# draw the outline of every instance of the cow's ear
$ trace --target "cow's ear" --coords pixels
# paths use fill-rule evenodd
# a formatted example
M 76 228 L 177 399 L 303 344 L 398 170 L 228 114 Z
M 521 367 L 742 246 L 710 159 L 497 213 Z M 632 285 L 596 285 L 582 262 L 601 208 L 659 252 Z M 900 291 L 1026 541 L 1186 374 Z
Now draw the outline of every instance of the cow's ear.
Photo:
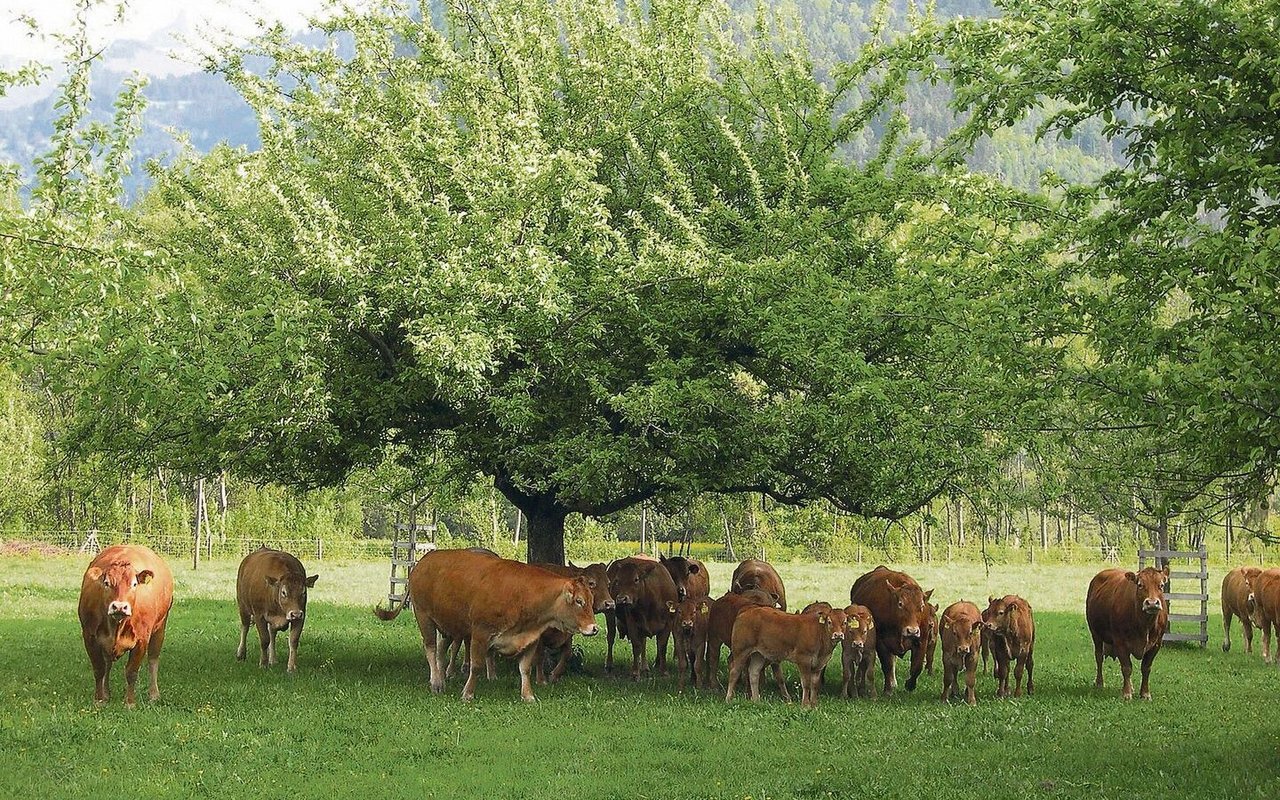
M 691 574 L 695 574 L 699 572 L 699 566 L 695 563 L 691 562 L 688 567 L 688 572 Z
M 988 602 L 989 607 L 990 605 L 994 604 L 995 600 L 994 596 L 989 595 Z
M 308 588 L 314 587 L 315 584 L 318 579 L 318 574 L 310 576 L 306 579 L 305 584 Z
M 929 591 L 924 594 L 924 599 L 927 603 L 930 599 L 930 598 L 934 591 L 934 589 L 930 589 Z
M 147 584 L 151 582 L 154 573 L 150 570 L 144 570 L 136 574 L 136 579 L 139 584 Z
M 1125 573 L 1125 578 L 1132 583 L 1137 584 L 1139 583 L 1136 573 L 1131 571 Z
M 278 578 L 274 576 L 268 575 L 265 577 L 265 581 L 268 586 L 276 586 L 278 582 Z
M 91 566 L 86 572 L 85 577 L 91 581 L 100 581 L 104 573 L 102 569 L 96 566 Z
M 824 625 L 828 623 L 828 615 L 824 612 L 820 611 L 817 615 L 817 619 L 819 623 Z
M 660 563 L 664 563 L 668 560 L 666 556 L 660 553 L 659 554 L 659 561 Z
M 1167 580 L 1170 574 L 1170 568 L 1168 563 L 1166 563 L 1161 571 Z

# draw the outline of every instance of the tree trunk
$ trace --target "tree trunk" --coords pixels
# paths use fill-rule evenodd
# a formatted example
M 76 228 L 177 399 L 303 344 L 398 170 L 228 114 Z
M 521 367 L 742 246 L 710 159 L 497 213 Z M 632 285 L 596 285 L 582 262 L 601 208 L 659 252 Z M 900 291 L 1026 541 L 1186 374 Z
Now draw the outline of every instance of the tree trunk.
M 522 509 L 527 521 L 528 563 L 548 563 L 562 565 L 566 563 L 564 542 L 565 524 L 568 512 L 556 506 Z

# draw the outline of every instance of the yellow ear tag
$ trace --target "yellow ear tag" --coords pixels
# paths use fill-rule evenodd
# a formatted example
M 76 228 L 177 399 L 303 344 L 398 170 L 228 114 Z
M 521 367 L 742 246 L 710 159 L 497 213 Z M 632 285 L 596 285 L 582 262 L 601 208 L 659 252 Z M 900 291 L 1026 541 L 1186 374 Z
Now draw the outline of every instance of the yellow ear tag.
M 850 629 L 860 629 L 860 624 L 858 620 L 854 619 L 850 621 Z
M 709 615 L 709 606 L 703 605 L 700 610 L 701 615 Z

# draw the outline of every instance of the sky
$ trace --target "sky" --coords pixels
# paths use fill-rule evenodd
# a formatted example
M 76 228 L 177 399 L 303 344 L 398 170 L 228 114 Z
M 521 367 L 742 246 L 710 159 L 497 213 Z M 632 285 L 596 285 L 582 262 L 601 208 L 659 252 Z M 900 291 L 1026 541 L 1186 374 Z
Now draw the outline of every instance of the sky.
M 256 28 L 255 19 L 259 17 L 282 22 L 289 31 L 303 28 L 307 17 L 323 9 L 327 0 L 269 0 L 257 2 L 250 0 L 127 0 L 123 22 L 115 22 L 115 10 L 121 0 L 109 0 L 95 8 L 91 18 L 91 38 L 101 46 L 123 39 L 154 40 L 157 46 L 153 55 L 144 57 L 132 67 L 152 76 L 190 72 L 197 68 L 181 55 L 191 50 L 178 42 L 174 34 L 181 33 L 195 40 L 205 38 L 200 32 L 225 27 L 236 37 L 248 37 Z M 8 66 L 34 59 L 53 64 L 59 62 L 56 44 L 28 36 L 27 28 L 16 21 L 23 15 L 33 17 L 44 31 L 68 32 L 75 17 L 76 0 L 0 0 L 0 63 Z M 180 58 L 172 59 L 165 54 L 171 50 L 177 51 Z

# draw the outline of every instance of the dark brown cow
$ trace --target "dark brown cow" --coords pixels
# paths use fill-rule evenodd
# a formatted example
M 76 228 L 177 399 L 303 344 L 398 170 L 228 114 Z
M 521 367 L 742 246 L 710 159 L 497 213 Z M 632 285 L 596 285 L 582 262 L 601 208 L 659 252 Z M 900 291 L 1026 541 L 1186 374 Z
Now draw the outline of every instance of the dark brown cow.
M 173 597 L 173 577 L 165 561 L 148 548 L 138 545 L 116 545 L 104 549 L 90 564 L 83 576 L 78 608 L 84 644 L 94 673 L 96 703 L 105 703 L 110 697 L 108 682 L 113 663 L 125 653 L 131 653 L 126 668 L 126 706 L 133 707 L 136 703 L 135 685 L 142 660 L 147 658 L 149 669 L 149 700 L 159 699 L 158 665 Z
M 1149 678 L 1151 666 L 1161 646 L 1163 636 L 1168 628 L 1168 610 L 1162 594 L 1170 573 L 1167 566 L 1162 571 L 1150 566 L 1137 573 L 1116 569 L 1102 570 L 1091 580 L 1086 599 L 1086 618 L 1094 642 L 1096 665 L 1096 687 L 1103 687 L 1102 666 L 1104 657 L 1114 657 L 1119 660 L 1123 677 L 1123 698 L 1129 700 L 1133 696 L 1131 656 L 1140 658 L 1142 678 L 1140 696 L 1150 701 Z
M 1248 605 L 1249 583 L 1263 572 L 1262 568 L 1254 566 L 1242 566 L 1232 570 L 1224 576 L 1221 589 L 1221 607 L 1223 620 L 1224 636 L 1221 650 L 1228 652 L 1231 646 L 1231 624 L 1233 616 L 1240 619 L 1247 653 L 1252 654 L 1253 626 Z
M 308 588 L 313 587 L 319 575 L 307 576 L 302 564 L 293 554 L 264 547 L 245 556 L 238 569 L 236 586 L 237 602 L 241 625 L 241 635 L 236 654 L 237 660 L 245 660 L 247 653 L 247 640 L 249 627 L 256 622 L 261 647 L 260 668 L 276 664 L 275 638 L 280 631 L 289 628 L 287 672 L 296 672 L 298 646 L 305 622 Z
M 605 668 L 606 673 L 611 673 L 613 668 L 613 654 L 615 638 L 627 638 L 623 620 L 618 616 L 615 601 L 615 608 L 604 612 L 607 634 L 607 648 Z M 656 558 L 643 553 L 639 553 L 628 557 L 611 562 L 606 569 L 607 584 L 612 592 L 612 585 L 615 579 L 617 571 L 628 559 L 657 562 Z
M 747 590 L 741 593 L 730 592 L 713 601 L 709 618 L 707 645 L 707 672 L 712 688 L 719 689 L 720 685 L 718 675 L 721 647 L 730 644 L 733 626 L 737 616 L 742 609 L 755 606 L 778 607 L 777 596 L 758 590 Z M 775 677 L 786 694 L 780 666 L 775 669 Z
M 534 565 L 563 577 L 583 577 L 591 591 L 594 600 L 593 613 L 608 613 L 614 609 L 615 604 L 609 592 L 606 565 L 598 563 L 579 568 L 571 562 L 566 566 L 540 562 Z M 557 660 L 549 675 L 550 682 L 557 682 L 567 669 L 571 651 L 572 633 L 550 627 L 543 635 L 539 643 L 543 651 L 535 660 L 537 683 L 546 684 L 549 676 L 545 675 L 544 653 L 551 652 Z
M 704 563 L 698 560 L 680 556 L 670 557 L 660 556 L 660 561 L 670 574 L 677 588 L 678 598 L 681 602 L 688 598 L 701 598 L 710 596 L 709 574 Z
M 876 688 L 872 673 L 876 657 L 876 631 L 873 617 L 869 609 L 860 605 L 849 605 L 844 610 L 846 617 L 846 631 L 842 648 L 842 695 L 848 699 L 854 691 L 859 696 L 876 697 Z
M 959 601 L 947 607 L 942 613 L 940 627 L 943 663 L 943 685 L 941 696 L 942 702 L 947 702 L 953 693 L 958 691 L 958 675 L 963 670 L 965 677 L 965 700 L 970 705 L 976 705 L 976 668 L 983 624 L 981 612 L 975 604 L 967 601 Z
M 473 699 L 475 683 L 491 649 L 504 656 L 519 656 L 522 700 L 533 701 L 531 671 L 539 649 L 535 646 L 545 630 L 552 627 L 589 636 L 597 633 L 591 592 L 583 578 L 566 578 L 527 564 L 463 550 L 435 550 L 421 557 L 410 574 L 408 593 L 423 639 L 433 693 L 444 689 L 444 641 L 439 635 L 469 640 L 470 671 L 462 692 L 464 702 Z M 390 610 L 374 609 L 380 620 L 394 619 L 404 608 L 404 603 Z
M 763 607 L 752 607 L 741 610 L 734 623 L 731 644 L 731 654 L 726 702 L 733 700 L 736 685 L 743 669 L 747 669 L 751 700 L 760 700 L 760 683 L 765 665 L 791 661 L 799 668 L 802 688 L 802 706 L 816 707 L 823 673 L 836 644 L 843 639 L 846 622 L 843 610 L 818 610 L 813 613 L 789 614 L 782 610 Z
M 876 622 L 876 647 L 883 673 L 884 693 L 888 696 L 896 687 L 895 661 L 899 657 L 911 652 L 911 672 L 906 684 L 907 691 L 913 691 L 924 665 L 923 650 L 925 632 L 929 624 L 928 601 L 933 591 L 924 592 L 918 583 L 907 574 L 891 570 L 882 565 L 859 577 L 852 585 L 850 595 L 852 604 L 867 606 Z
M 1002 598 L 989 597 L 989 606 L 983 613 L 983 641 L 993 654 L 998 697 L 1009 697 L 1009 662 L 1015 661 L 1015 697 L 1021 696 L 1024 667 L 1027 680 L 1026 689 L 1028 696 L 1034 692 L 1033 680 L 1035 628 L 1032 609 L 1026 600 L 1016 595 L 1007 595 Z
M 658 561 L 645 558 L 629 557 L 610 564 L 609 586 L 615 602 L 615 611 L 619 629 L 632 643 L 633 657 L 631 675 L 637 682 L 649 668 L 646 651 L 647 638 L 655 637 L 657 641 L 657 668 L 663 676 L 667 675 L 666 652 L 669 638 L 673 632 L 677 597 L 675 585 L 669 573 Z
M 686 675 L 692 674 L 694 688 L 707 688 L 706 661 L 707 638 L 712 600 L 707 597 L 689 597 L 679 603 L 676 610 L 674 651 L 679 676 L 678 685 L 682 691 L 685 684 Z
M 787 607 L 784 583 L 775 569 L 767 562 L 757 559 L 745 559 L 735 568 L 732 578 L 730 591 L 740 594 L 750 589 L 763 591 L 774 596 L 780 609 L 785 611 Z
M 1272 663 L 1271 634 L 1273 629 L 1280 635 L 1280 568 L 1272 568 L 1260 572 L 1257 576 L 1246 578 L 1247 594 L 1246 602 L 1252 623 L 1262 631 L 1263 639 L 1263 663 Z M 1278 641 L 1275 662 L 1280 664 L 1280 643 Z

